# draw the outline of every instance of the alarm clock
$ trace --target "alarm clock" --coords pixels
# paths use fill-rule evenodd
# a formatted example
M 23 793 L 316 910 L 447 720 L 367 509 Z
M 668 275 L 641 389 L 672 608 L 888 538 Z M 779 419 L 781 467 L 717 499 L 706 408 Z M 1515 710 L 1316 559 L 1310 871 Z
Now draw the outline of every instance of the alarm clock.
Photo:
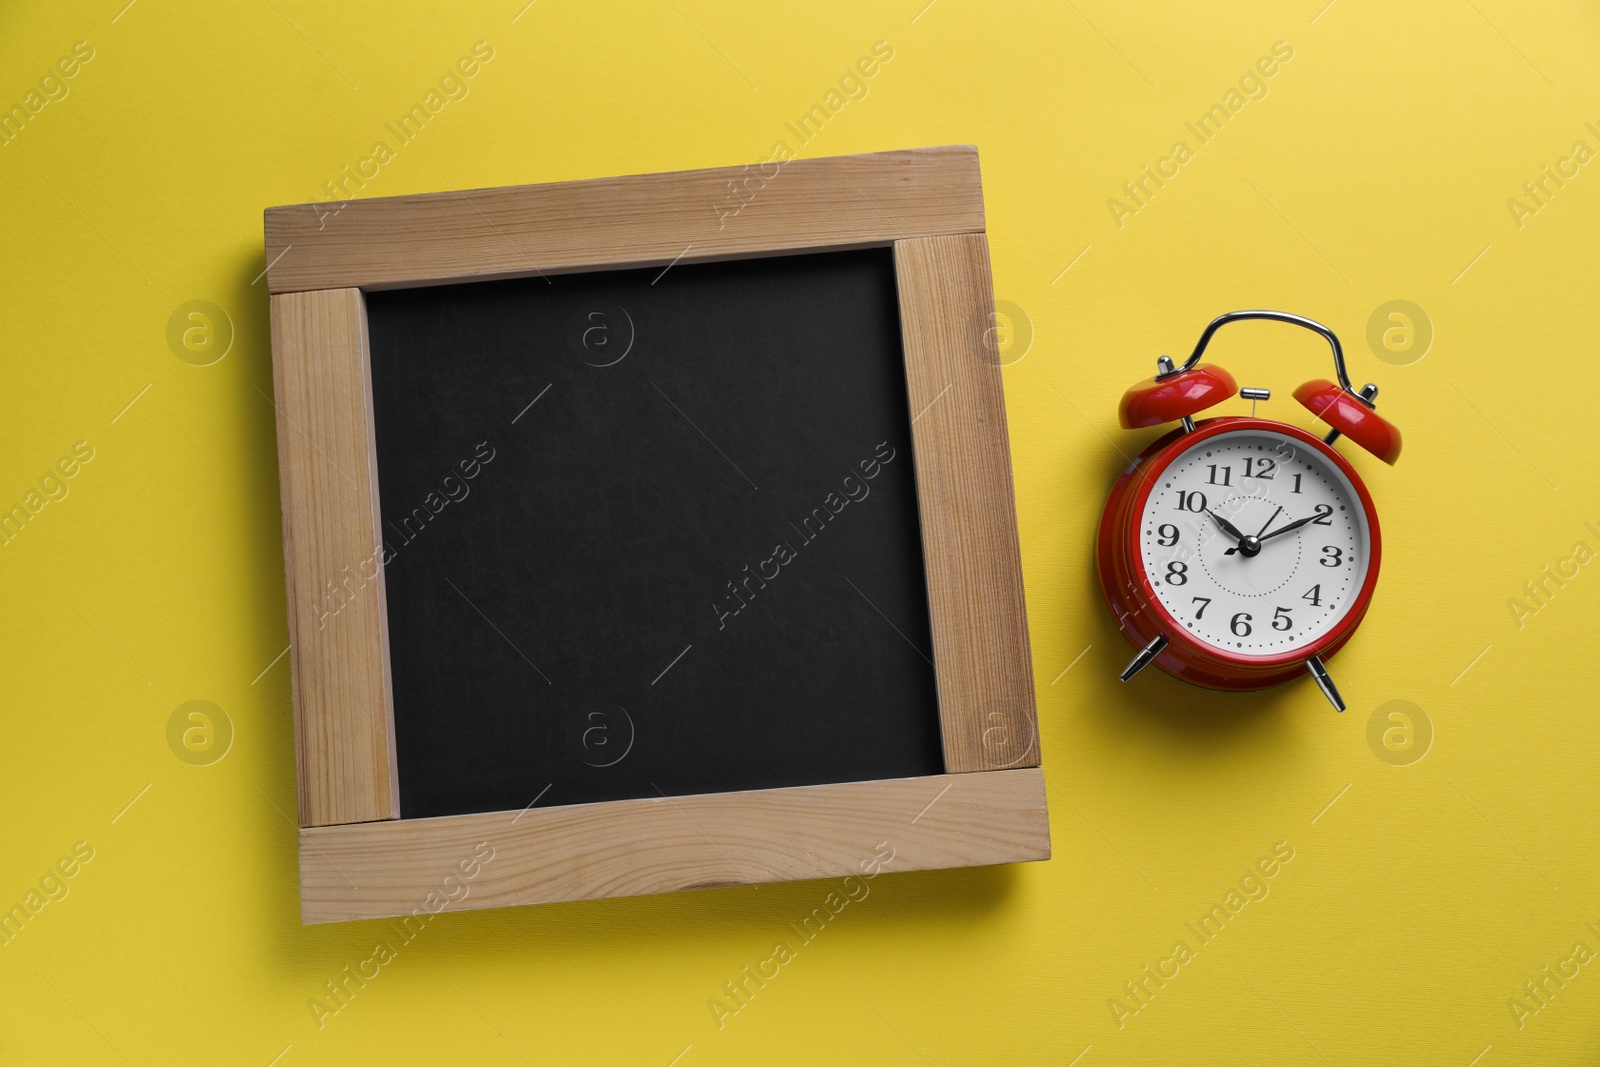
M 1138 382 L 1120 399 L 1119 420 L 1126 430 L 1178 423 L 1133 459 L 1112 488 L 1098 527 L 1097 568 L 1100 587 L 1120 629 L 1138 651 L 1120 677 L 1125 683 L 1151 663 L 1180 680 L 1219 690 L 1248 692 L 1310 675 L 1338 712 L 1346 706 L 1324 663 L 1351 638 L 1370 605 L 1381 562 L 1381 530 L 1372 498 L 1356 470 L 1333 445 L 1344 437 L 1392 465 L 1401 453 L 1401 433 L 1375 411 L 1377 385 L 1352 388 L 1339 339 L 1329 328 L 1308 318 L 1272 310 L 1241 310 L 1219 316 L 1206 327 L 1189 359 L 1180 367 L 1163 354 L 1154 379 Z M 1220 327 L 1243 320 L 1268 320 L 1300 326 L 1324 337 L 1332 348 L 1336 380 L 1316 379 L 1299 386 L 1292 395 L 1329 429 L 1321 436 L 1287 423 L 1255 416 L 1256 406 L 1272 397 L 1269 388 L 1243 388 L 1222 367 L 1199 361 Z M 1218 417 L 1196 421 L 1194 416 L 1236 395 L 1253 402 L 1251 417 Z

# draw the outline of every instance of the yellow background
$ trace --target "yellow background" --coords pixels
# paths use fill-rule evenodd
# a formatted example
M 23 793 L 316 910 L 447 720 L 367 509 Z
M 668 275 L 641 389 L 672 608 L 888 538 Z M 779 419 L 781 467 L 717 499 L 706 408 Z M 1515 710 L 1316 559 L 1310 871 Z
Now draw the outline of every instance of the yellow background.
M 15 103 L 79 39 L 97 54 L 0 155 L 0 504 L 10 507 L 79 439 L 97 451 L 70 486 L 1 551 L 0 906 L 17 902 L 79 840 L 96 855 L 0 954 L 0 1060 L 12 1064 L 674 1063 L 1379 1064 L 1593 1063 L 1600 1054 L 1600 967 L 1590 963 L 1520 1028 L 1506 1002 L 1582 941 L 1600 951 L 1600 802 L 1592 645 L 1600 619 L 1600 564 L 1584 567 L 1520 627 L 1507 603 L 1584 541 L 1600 550 L 1600 477 L 1593 462 L 1600 162 L 1591 162 L 1519 229 L 1505 202 L 1582 140 L 1600 150 L 1600 16 L 1584 5 L 1471 0 L 1178 4 L 809 3 L 784 11 L 710 0 L 352 4 L 101 2 L 9 6 L 0 19 L 0 105 Z M 1055 859 L 1019 868 L 885 875 L 720 1031 L 706 1005 L 831 888 L 812 883 L 441 917 L 320 1030 L 306 1002 L 391 932 L 385 924 L 298 925 L 290 692 L 286 634 L 261 209 L 315 198 L 479 39 L 496 56 L 362 196 L 755 162 L 880 39 L 895 56 L 801 153 L 820 156 L 946 142 L 980 146 L 997 298 L 1019 308 L 1005 376 Z M 1311 684 L 1224 698 L 1149 672 L 1124 688 L 1114 677 L 1130 655 L 1091 586 L 1092 526 L 1116 470 L 1153 435 L 1116 427 L 1115 401 L 1164 351 L 1182 357 L 1212 315 L 1238 307 L 1282 307 L 1331 324 L 1407 441 L 1393 470 L 1346 446 L 1378 503 L 1387 555 L 1371 615 L 1333 665 L 1351 710 L 1336 716 Z M 1226 330 L 1211 352 L 1245 383 L 1275 390 L 1263 413 L 1308 425 L 1289 390 L 1331 370 L 1321 341 L 1278 325 Z M 236 336 L 225 359 L 197 368 L 168 349 L 167 318 L 191 299 L 224 307 Z M 225 759 L 197 768 L 168 749 L 167 718 L 193 698 L 224 708 L 236 735 Z M 1398 298 L 1420 306 L 1435 332 L 1424 358 L 1381 363 L 1365 340 L 1373 309 Z M 1203 148 L 1184 130 L 1280 40 L 1294 59 Z M 1296 855 L 1210 946 L 1185 931 L 1280 841 Z M 1368 719 L 1393 699 L 1415 704 L 1435 735 L 1425 758 L 1391 751 L 1368 745 Z M 1196 157 L 1118 229 L 1106 202 L 1182 137 Z M 1107 1002 L 1183 938 L 1198 956 L 1120 1028 Z

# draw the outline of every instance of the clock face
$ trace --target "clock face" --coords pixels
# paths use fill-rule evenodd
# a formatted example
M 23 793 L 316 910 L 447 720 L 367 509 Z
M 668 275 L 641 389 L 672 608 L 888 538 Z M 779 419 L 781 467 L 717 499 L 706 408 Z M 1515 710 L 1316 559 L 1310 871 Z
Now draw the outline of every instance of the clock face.
M 1196 641 L 1234 656 L 1274 656 L 1291 653 L 1328 633 L 1352 607 L 1369 571 L 1370 525 L 1360 497 L 1348 477 L 1334 462 L 1310 444 L 1270 430 L 1244 429 L 1211 436 L 1180 453 L 1158 476 L 1139 518 L 1140 564 L 1167 613 Z

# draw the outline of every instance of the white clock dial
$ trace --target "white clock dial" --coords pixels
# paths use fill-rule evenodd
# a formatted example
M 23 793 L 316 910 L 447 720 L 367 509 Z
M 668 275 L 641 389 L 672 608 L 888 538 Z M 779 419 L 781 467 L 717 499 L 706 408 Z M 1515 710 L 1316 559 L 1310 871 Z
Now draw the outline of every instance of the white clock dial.
M 1370 526 L 1359 496 L 1345 473 L 1316 448 L 1290 436 L 1258 428 L 1210 436 L 1181 453 L 1158 477 L 1140 517 L 1140 563 L 1164 608 L 1194 639 L 1230 654 L 1268 656 L 1291 653 L 1328 633 L 1351 608 L 1369 570 Z

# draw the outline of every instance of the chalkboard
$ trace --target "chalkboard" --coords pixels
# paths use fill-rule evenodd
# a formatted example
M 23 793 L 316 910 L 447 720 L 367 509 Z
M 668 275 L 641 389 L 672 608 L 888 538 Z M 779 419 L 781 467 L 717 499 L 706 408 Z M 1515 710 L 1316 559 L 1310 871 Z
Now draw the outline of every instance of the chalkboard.
M 893 250 L 886 247 L 368 292 L 371 382 L 401 816 L 411 818 L 601 801 L 933 775 L 944 771 Z
M 314 923 L 860 874 L 890 862 L 899 871 L 1043 860 L 1051 851 L 977 150 L 947 146 L 778 163 L 272 207 L 264 214 L 296 746 L 301 921 Z

